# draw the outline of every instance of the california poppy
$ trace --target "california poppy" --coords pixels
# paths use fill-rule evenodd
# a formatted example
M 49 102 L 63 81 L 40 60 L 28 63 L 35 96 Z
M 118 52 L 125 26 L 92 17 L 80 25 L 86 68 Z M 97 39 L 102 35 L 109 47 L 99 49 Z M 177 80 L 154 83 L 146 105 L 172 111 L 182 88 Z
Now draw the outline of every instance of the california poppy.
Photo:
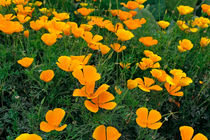
M 39 135 L 35 134 L 32 134 L 24 133 L 20 135 L 14 140 L 42 140 L 42 139 Z
M 171 24 L 167 21 L 162 21 L 164 20 L 157 22 L 159 26 L 163 29 L 165 29 Z
M 54 76 L 54 71 L 52 70 L 44 70 L 46 71 L 42 71 L 40 75 L 40 79 L 46 82 L 50 82 L 52 80 Z
M 78 12 L 83 16 L 88 16 L 92 11 L 93 13 L 94 9 L 88 9 L 84 7 L 77 9 L 77 13 Z
M 47 122 L 43 121 L 40 124 L 40 130 L 44 131 L 45 132 L 49 132 L 53 130 L 60 131 L 64 130 L 67 126 L 67 124 L 65 124 L 62 126 L 61 127 L 59 126 L 65 115 L 65 111 L 63 109 L 59 108 L 55 108 L 54 110 L 50 110 L 47 112 L 45 117 Z
M 194 131 L 194 129 L 192 127 L 188 126 L 182 126 L 179 128 L 182 140 L 208 140 L 208 138 L 202 134 L 200 133 L 197 134 L 192 138 Z
M 157 78 L 159 82 L 165 82 L 166 81 L 166 77 L 169 75 L 163 70 L 157 69 L 153 69 L 149 72 L 151 73 L 153 77 Z
M 25 57 L 17 61 L 20 65 L 26 68 L 27 68 L 33 63 L 34 59 L 34 58 Z
M 85 100 L 85 102 L 84 103 L 86 108 L 90 111 L 95 113 L 98 112 L 99 108 L 102 108 L 107 110 L 111 110 L 115 108 L 117 104 L 114 102 L 111 101 L 115 99 L 115 97 L 110 93 L 111 92 L 106 91 L 102 92 L 102 93 L 98 95 L 99 96 L 95 98 L 90 101 L 89 100 Z
M 27 39 L 29 36 L 29 31 L 27 30 L 24 31 L 24 35 Z
M 120 46 L 120 44 L 119 43 L 115 43 L 110 45 L 113 50 L 119 53 L 120 52 L 121 52 L 126 49 L 126 46 Z
M 148 109 L 144 107 L 139 108 L 136 112 L 136 116 L 137 115 L 136 121 L 139 126 L 143 128 L 147 128 L 145 127 L 152 129 L 158 129 L 162 126 L 162 122 L 159 122 L 162 117 L 160 113 L 161 112 L 159 112 L 155 110 L 151 110 L 148 114 Z
M 112 127 L 113 126 L 108 126 L 107 128 L 103 125 L 101 125 L 97 127 L 94 131 L 92 137 L 96 140 L 117 140 L 119 139 L 121 135 L 116 128 Z
M 67 19 L 69 19 L 69 14 L 67 13 L 62 13 L 52 12 L 54 16 L 55 19 L 58 20 L 62 20 L 60 21 Z
M 133 30 L 134 30 L 142 26 L 142 24 L 145 24 L 146 22 L 147 21 L 143 18 L 139 19 L 129 19 L 123 22 L 127 27 L 128 29 Z
M 41 39 L 46 45 L 51 46 L 56 43 L 57 39 L 57 35 L 52 33 L 46 33 L 42 35 Z
M 124 69 L 129 69 L 131 64 L 132 63 L 126 63 L 120 62 L 119 65 Z
M 156 40 L 151 37 L 143 37 L 139 38 L 139 41 L 145 45 L 145 46 L 149 47 L 155 45 L 159 44 L 158 43 L 158 40 Z
M 118 40 L 125 41 L 129 40 L 134 37 L 134 34 L 131 32 L 127 30 L 123 29 L 119 29 L 118 31 L 117 29 L 116 35 L 118 36 Z
M 138 83 L 138 87 L 142 90 L 146 92 L 150 92 L 151 90 L 160 91 L 163 89 L 158 85 L 153 85 L 155 82 L 152 78 L 144 77 L 144 82 L 141 78 L 137 79 Z
M 188 6 L 181 5 L 177 7 L 178 10 L 180 15 L 184 15 L 189 14 L 192 12 L 193 12 L 194 8 L 193 8 L 189 6 Z
M 202 37 L 200 41 L 200 45 L 201 47 L 205 47 L 208 46 L 209 42 L 210 44 L 210 39 L 207 38 L 209 37 Z
M 128 1 L 126 5 L 125 3 L 120 3 L 120 4 L 129 9 L 133 10 L 137 8 L 138 8 L 139 5 L 138 2 L 134 1 Z
M 193 45 L 191 41 L 187 39 L 184 39 L 179 41 L 179 45 L 177 46 L 179 51 L 182 52 L 186 52 L 184 51 L 191 50 L 193 47 Z

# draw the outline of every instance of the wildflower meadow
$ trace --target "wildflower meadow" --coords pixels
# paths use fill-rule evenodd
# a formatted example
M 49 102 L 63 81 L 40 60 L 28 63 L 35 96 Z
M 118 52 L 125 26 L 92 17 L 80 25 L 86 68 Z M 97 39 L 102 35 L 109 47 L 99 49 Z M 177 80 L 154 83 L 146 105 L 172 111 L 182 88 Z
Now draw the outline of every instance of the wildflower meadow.
M 209 28 L 210 22 L 210 0 L 87 0 L 0 0 L 0 124 L 0 140 L 208 140 L 210 136 L 210 86 L 210 70 Z

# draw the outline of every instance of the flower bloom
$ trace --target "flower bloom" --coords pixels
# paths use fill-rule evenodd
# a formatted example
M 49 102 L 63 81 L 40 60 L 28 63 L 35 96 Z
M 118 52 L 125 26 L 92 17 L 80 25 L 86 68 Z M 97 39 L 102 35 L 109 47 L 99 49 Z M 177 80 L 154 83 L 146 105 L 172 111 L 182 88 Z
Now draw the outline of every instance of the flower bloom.
M 139 108 L 136 112 L 136 116 L 137 115 L 136 121 L 139 126 L 143 128 L 147 128 L 145 127 L 152 129 L 158 129 L 162 126 L 162 122 L 159 122 L 162 117 L 160 113 L 161 112 L 155 111 L 157 110 L 152 110 L 149 112 L 148 113 L 148 109 L 144 107 Z
M 118 36 L 118 40 L 125 41 L 129 40 L 134 37 L 134 34 L 131 32 L 127 30 L 123 29 L 119 29 L 118 31 L 117 29 L 116 35 Z
M 67 19 L 69 19 L 69 14 L 67 13 L 62 13 L 52 12 L 54 16 L 54 19 L 58 20 L 62 20 L 60 21 Z
M 108 126 L 107 128 L 103 125 L 101 125 L 96 128 L 95 129 L 92 136 L 95 140 L 117 140 L 119 139 L 121 135 L 116 128 L 112 127 L 113 126 Z
M 192 138 L 194 131 L 194 129 L 192 127 L 188 126 L 182 126 L 179 128 L 182 140 L 208 140 L 208 138 L 202 134 L 200 133 L 197 134 Z
M 46 33 L 42 35 L 41 39 L 46 45 L 51 46 L 56 43 L 57 39 L 57 35 L 53 33 Z
M 206 4 L 202 4 L 201 7 L 203 12 L 206 13 L 207 13 L 208 16 L 210 16 L 210 5 Z
M 193 8 L 189 6 L 185 6 L 181 5 L 177 7 L 178 10 L 180 15 L 186 15 L 191 13 L 192 11 L 193 13 L 194 8 Z
M 7 6 L 9 6 L 11 4 L 11 0 L 0 0 L 0 5 L 4 7 Z
M 42 140 L 42 139 L 39 135 L 33 134 L 24 133 L 20 135 L 14 140 Z
M 102 93 L 98 95 L 99 96 L 95 98 L 90 101 L 89 100 L 85 100 L 85 102 L 84 103 L 86 108 L 90 111 L 95 113 L 98 112 L 99 108 L 102 108 L 107 110 L 111 110 L 115 108 L 117 104 L 114 102 L 110 102 L 116 98 L 111 94 L 111 93 L 107 91 L 103 91 Z
M 95 82 L 91 82 L 87 83 L 84 87 L 81 88 L 83 89 L 75 89 L 73 93 L 73 96 L 85 97 L 89 99 L 93 99 L 97 97 L 102 93 L 106 91 L 107 91 L 110 86 L 106 84 L 101 85 L 94 93 L 95 86 Z
M 123 22 L 127 27 L 128 29 L 133 30 L 137 29 L 138 28 L 143 26 L 141 25 L 146 23 L 146 19 L 144 18 L 140 18 L 142 19 L 130 19 Z
M 30 22 L 30 26 L 33 30 L 37 31 L 44 27 L 45 23 L 41 20 L 35 20 L 37 21 L 32 21 Z
M 115 27 L 112 23 L 109 23 L 105 25 L 105 28 L 109 31 L 116 33 L 117 31 L 117 30 L 121 29 L 125 29 L 124 28 L 122 23 L 116 23 Z
M 88 9 L 84 7 L 77 9 L 77 12 L 81 14 L 83 16 L 88 16 L 92 11 L 93 13 L 94 9 Z
M 209 42 L 210 44 L 210 39 L 209 39 L 206 37 L 202 37 L 200 41 L 200 45 L 201 47 L 205 47 L 208 46 Z
M 53 130 L 60 131 L 64 130 L 67 126 L 67 124 L 65 124 L 62 126 L 61 127 L 59 126 L 65 115 L 65 111 L 63 109 L 59 108 L 55 108 L 54 110 L 49 110 L 46 114 L 45 118 L 47 122 L 43 121 L 40 124 L 40 130 L 41 130 L 45 132 L 49 132 Z
M 29 31 L 27 30 L 24 31 L 24 35 L 27 39 L 29 36 Z
M 92 83 L 98 81 L 101 77 L 99 73 L 97 73 L 97 71 L 95 67 L 91 66 L 87 66 L 89 65 L 85 66 L 81 69 L 78 68 L 74 70 L 72 74 L 75 78 L 79 80 L 80 84 L 85 85 L 88 83 Z
M 162 21 L 157 22 L 159 26 L 163 29 L 165 29 L 171 24 L 169 22 L 165 21 L 162 20 Z
M 115 90 L 117 94 L 118 93 L 120 96 L 122 93 L 122 92 L 118 86 L 115 86 Z
M 142 4 L 148 0 L 134 0 L 140 4 Z
M 192 24 L 192 26 L 197 26 L 201 28 L 208 28 L 210 23 L 210 20 L 207 18 L 202 17 L 198 17 L 196 18 L 195 18 Z
M 177 46 L 179 51 L 182 52 L 186 52 L 184 51 L 191 50 L 193 47 L 193 45 L 190 40 L 186 39 L 181 40 L 179 42 L 179 46 Z
M 138 2 L 134 1 L 128 1 L 127 4 L 123 3 L 120 3 L 120 5 L 122 5 L 127 8 L 133 10 L 137 8 L 138 8 L 139 5 Z
M 198 31 L 198 28 L 196 28 L 192 27 L 192 28 L 188 26 L 185 22 L 185 21 L 178 20 L 177 23 L 178 27 L 183 31 L 188 32 L 193 32 L 193 33 Z
M 120 46 L 120 44 L 119 43 L 115 43 L 110 45 L 112 49 L 113 47 L 114 51 L 119 52 L 117 53 L 121 52 L 126 49 L 126 46 Z
M 68 56 L 61 56 L 58 58 L 58 62 L 56 62 L 57 66 L 61 69 L 67 72 L 70 72 L 76 69 L 77 68 L 82 68 L 82 64 L 83 65 L 85 64 L 78 59 L 75 59 L 73 56 L 72 58 Z
M 17 61 L 20 65 L 26 68 L 27 68 L 33 63 L 34 59 L 34 58 L 25 57 Z
M 143 37 L 139 38 L 139 41 L 145 45 L 145 46 L 149 47 L 155 45 L 159 44 L 158 43 L 158 40 L 156 40 L 151 37 Z
M 165 82 L 166 81 L 166 77 L 169 75 L 163 70 L 155 69 L 153 69 L 149 72 L 151 73 L 153 77 L 157 78 L 159 82 Z
M 142 90 L 146 92 L 150 92 L 150 90 L 161 91 L 162 89 L 161 87 L 157 85 L 153 85 L 155 82 L 152 78 L 144 77 L 144 82 L 141 78 L 137 78 L 134 80 L 129 79 L 127 82 L 127 87 L 130 89 L 136 88 L 137 86 Z
M 132 13 L 120 10 L 119 11 L 118 17 L 119 17 L 121 21 L 124 21 L 133 17 Z
M 138 63 L 137 62 L 137 66 L 142 70 L 145 70 L 149 68 L 160 68 L 160 66 L 159 62 L 155 62 L 150 58 L 142 58 L 142 61 Z
M 50 82 L 52 80 L 54 76 L 54 71 L 52 70 L 44 70 L 46 71 L 42 71 L 40 75 L 40 79 L 46 82 Z

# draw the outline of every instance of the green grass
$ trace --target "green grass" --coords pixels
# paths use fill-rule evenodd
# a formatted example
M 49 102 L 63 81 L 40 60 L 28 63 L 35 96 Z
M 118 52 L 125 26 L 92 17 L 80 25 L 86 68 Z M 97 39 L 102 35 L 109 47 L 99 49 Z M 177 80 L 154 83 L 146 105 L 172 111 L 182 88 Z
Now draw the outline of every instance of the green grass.
M 127 47 L 123 52 L 118 54 L 112 50 L 107 55 L 101 55 L 100 52 L 94 51 L 87 47 L 87 43 L 81 38 L 77 39 L 73 37 L 65 36 L 57 41 L 53 46 L 46 46 L 41 40 L 41 35 L 47 31 L 44 28 L 37 32 L 30 29 L 29 22 L 23 26 L 30 31 L 30 36 L 27 40 L 22 33 L 16 33 L 9 36 L 0 31 L 0 90 L 1 96 L 0 105 L 0 139 L 12 140 L 23 133 L 34 133 L 40 135 L 43 139 L 54 140 L 83 140 L 92 139 L 92 134 L 95 128 L 102 124 L 115 127 L 122 135 L 120 139 L 124 140 L 143 139 L 149 140 L 154 139 L 166 140 L 167 139 L 180 139 L 179 127 L 184 125 L 193 126 L 195 133 L 201 133 L 209 138 L 209 116 L 210 112 L 209 107 L 210 102 L 209 91 L 209 65 L 210 67 L 209 47 L 201 48 L 199 44 L 200 38 L 205 36 L 209 36 L 209 28 L 203 29 L 196 33 L 185 33 L 178 28 L 171 14 L 165 14 L 165 9 L 161 11 L 157 10 L 162 14 L 154 14 L 155 10 L 167 7 L 159 7 L 153 11 L 149 12 L 155 4 L 148 0 L 147 4 L 152 4 L 150 7 L 138 12 L 137 18 L 143 17 L 147 19 L 147 23 L 137 30 L 131 31 L 135 34 L 135 38 L 125 42 L 117 41 L 115 34 L 110 32 L 105 29 L 101 29 L 96 26 L 90 31 L 94 34 L 98 34 L 104 37 L 102 43 L 109 46 L 112 43 L 118 42 Z M 97 87 L 105 83 L 111 86 L 108 91 L 115 95 L 116 108 L 110 111 L 101 109 L 95 114 L 87 110 L 84 105 L 85 98 L 71 96 L 75 88 L 82 88 L 78 81 L 73 77 L 71 73 L 65 72 L 58 68 L 56 64 L 58 57 L 65 55 L 84 55 L 88 53 L 94 53 L 88 64 L 95 65 L 102 78 L 97 83 Z M 175 97 L 168 94 L 162 83 L 156 81 L 157 84 L 163 86 L 163 91 L 146 93 L 138 88 L 132 90 L 128 90 L 127 86 L 127 80 L 136 78 L 151 77 L 150 69 L 143 71 L 139 68 L 136 68 L 136 63 L 141 61 L 144 56 L 143 51 L 147 49 L 162 57 L 161 63 L 161 68 L 168 73 L 173 69 L 182 69 L 194 82 L 188 86 L 183 88 L 184 97 Z M 54 131 L 49 133 L 40 132 L 39 126 L 40 122 L 45 120 L 45 115 L 47 111 L 56 108 L 63 108 L 66 112 L 63 122 L 69 125 L 61 132 Z M 144 129 L 136 124 L 136 109 L 145 106 L 150 109 L 158 110 L 162 115 L 163 126 L 157 130 Z M 46 0 L 46 7 L 55 8 L 60 12 L 71 12 L 70 21 L 74 21 L 78 23 L 88 23 L 85 19 L 75 15 L 72 13 L 78 6 L 72 1 L 60 1 Z M 102 10 L 110 8 L 104 0 L 101 5 L 98 1 L 93 5 L 102 7 L 92 14 L 102 16 L 110 20 L 114 23 L 122 21 L 106 13 Z M 178 41 L 186 38 L 191 40 L 194 45 L 193 49 L 184 53 L 180 53 L 177 48 Z M 47 84 L 39 79 L 40 72 L 47 69 L 52 69 L 55 73 L 54 79 Z M 151 36 L 159 41 L 158 45 L 147 48 L 137 40 L 144 36 Z M 24 56 L 33 57 L 35 60 L 29 68 L 23 68 L 16 62 Z M 155 22 L 160 19 L 166 20 L 172 23 L 164 33 Z M 122 69 L 119 65 L 120 62 L 132 63 L 130 70 Z M 168 101 L 170 97 L 180 102 L 181 105 L 179 109 L 175 104 Z M 41 15 L 36 8 L 34 12 L 33 20 L 37 19 Z M 114 87 L 119 86 L 123 93 L 119 95 L 115 92 Z M 118 7 L 116 1 L 111 0 L 113 9 Z M 8 13 L 12 10 L 2 9 L 0 13 Z M 198 82 L 203 80 L 204 84 Z M 159 1 L 164 4 L 165 1 Z M 163 14 L 165 16 L 158 16 Z

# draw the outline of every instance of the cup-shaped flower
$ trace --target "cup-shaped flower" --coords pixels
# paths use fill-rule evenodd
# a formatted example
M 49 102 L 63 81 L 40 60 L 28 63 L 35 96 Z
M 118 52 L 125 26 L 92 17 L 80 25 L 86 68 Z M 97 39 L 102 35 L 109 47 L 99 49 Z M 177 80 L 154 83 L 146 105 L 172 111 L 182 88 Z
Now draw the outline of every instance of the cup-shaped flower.
M 75 78 L 79 80 L 79 81 L 82 85 L 86 85 L 88 83 L 92 83 L 99 80 L 101 77 L 99 73 L 97 73 L 97 71 L 95 67 L 87 65 L 88 66 L 85 66 L 81 69 L 75 69 L 72 74 Z
M 210 39 L 207 38 L 209 37 L 202 37 L 200 41 L 200 45 L 201 47 L 205 47 L 208 46 L 209 42 L 210 44 Z
M 56 44 L 57 39 L 57 35 L 53 33 L 46 33 L 42 35 L 41 39 L 46 45 L 50 46 L 54 44 L 55 42 Z
M 123 29 L 119 29 L 118 31 L 117 29 L 116 35 L 118 36 L 118 40 L 125 41 L 129 40 L 134 37 L 134 34 L 131 32 L 127 30 Z
M 47 112 L 45 117 L 46 121 L 47 122 L 43 121 L 40 124 L 40 130 L 44 131 L 45 132 L 49 132 L 53 130 L 60 131 L 64 130 L 67 126 L 67 124 L 62 125 L 64 126 L 59 126 L 65 115 L 65 111 L 63 109 L 59 108 L 55 108 L 54 110 L 50 110 Z
M 92 53 L 89 53 L 88 55 L 74 56 L 70 56 L 70 57 L 72 61 L 77 60 L 81 62 L 81 65 L 85 66 L 88 62 L 90 58 L 92 55 Z
M 179 90 L 181 90 L 181 86 L 174 85 L 170 85 L 170 84 L 166 82 L 164 85 L 169 94 L 173 96 L 182 96 L 185 94 L 181 91 Z
M 95 129 L 92 136 L 95 140 L 117 140 L 119 139 L 121 135 L 117 129 L 111 126 L 108 126 L 107 128 L 103 125 L 101 125 L 96 128 Z
M 157 78 L 159 82 L 165 82 L 166 81 L 166 77 L 169 75 L 163 70 L 157 69 L 152 69 L 150 72 L 154 78 Z
M 189 14 L 194 11 L 194 8 L 193 8 L 189 6 L 188 6 L 181 5 L 177 7 L 177 11 L 178 10 L 180 15 L 185 15 Z
M 187 39 L 184 39 L 179 41 L 179 45 L 177 46 L 179 51 L 182 52 L 186 52 L 184 51 L 191 50 L 193 47 L 193 45 L 191 41 Z
M 113 50 L 118 53 L 121 52 L 126 49 L 126 46 L 122 46 L 118 43 L 114 43 L 110 45 Z
M 39 135 L 33 134 L 24 133 L 20 135 L 14 140 L 42 140 L 42 139 Z
M 134 1 L 128 1 L 126 5 L 125 3 L 120 3 L 120 5 L 122 5 L 127 8 L 133 10 L 137 8 L 138 8 L 139 4 L 138 2 Z
M 17 61 L 17 63 L 26 68 L 27 68 L 33 63 L 34 59 L 34 58 L 25 57 Z
M 142 58 L 142 61 L 139 63 L 137 63 L 137 67 L 138 65 L 141 70 L 145 70 L 149 68 L 160 68 L 160 66 L 159 62 L 156 62 L 156 63 L 150 58 Z
M 206 13 L 207 13 L 208 16 L 210 16 L 210 5 L 206 4 L 202 4 L 201 7 L 203 12 Z
M 182 140 L 208 140 L 208 138 L 202 134 L 200 133 L 196 134 L 193 138 L 194 130 L 192 127 L 188 126 L 182 126 L 179 128 Z
M 171 24 L 167 21 L 162 21 L 164 20 L 157 22 L 159 26 L 163 29 L 165 29 Z
M 107 91 L 110 86 L 106 84 L 101 85 L 96 91 L 94 91 L 95 89 L 95 82 L 88 82 L 90 83 L 86 83 L 86 85 L 80 89 L 75 89 L 73 93 L 73 96 L 76 96 L 85 97 L 89 99 L 93 99 L 97 97 L 102 93 L 106 91 Z
M 144 77 L 144 81 L 140 78 L 137 79 L 138 83 L 138 87 L 142 90 L 146 92 L 150 92 L 151 90 L 160 91 L 163 89 L 158 85 L 153 85 L 155 82 L 152 78 Z
M 60 21 L 67 19 L 69 19 L 69 14 L 67 13 L 62 13 L 52 12 L 54 16 L 55 19 L 58 20 L 62 20 Z
M 116 33 L 118 31 L 116 30 L 123 29 L 124 29 L 124 27 L 122 23 L 116 23 L 115 27 L 112 23 L 109 23 L 105 25 L 105 28 L 109 31 Z
M 157 110 L 152 110 L 149 112 L 148 113 L 148 109 L 144 107 L 139 108 L 136 112 L 136 116 L 137 115 L 136 121 L 139 126 L 143 128 L 158 129 L 162 126 L 162 122 L 159 122 L 162 117 L 160 113 L 161 112 L 155 111 Z
M 116 98 L 109 92 L 107 91 L 103 91 L 105 92 L 102 92 L 99 96 L 95 98 L 90 101 L 89 100 L 85 100 L 85 102 L 84 103 L 86 108 L 90 111 L 95 113 L 98 112 L 99 108 L 102 108 L 107 110 L 111 110 L 115 108 L 117 104 L 114 102 L 110 102 Z
M 143 37 L 139 38 L 139 41 L 145 45 L 145 46 L 149 47 L 155 45 L 159 44 L 158 43 L 158 40 L 154 39 L 151 37 Z
M 30 22 L 30 26 L 33 30 L 37 31 L 44 27 L 45 24 L 46 23 L 41 20 L 35 20 L 37 21 L 32 21 Z
M 46 71 L 42 71 L 40 75 L 40 79 L 46 82 L 50 82 L 52 80 L 54 76 L 54 71 L 52 70 L 44 70 Z
M 88 16 L 92 11 L 93 13 L 94 9 L 88 9 L 84 7 L 77 9 L 77 12 L 81 14 L 83 16 Z
M 58 58 L 58 62 L 56 62 L 57 66 L 61 69 L 67 72 L 70 72 L 76 69 L 76 68 L 80 68 L 78 69 L 82 68 L 82 66 L 84 63 L 77 59 L 73 59 L 72 61 L 71 57 L 67 56 L 61 56 Z
M 129 19 L 123 22 L 127 27 L 128 29 L 133 30 L 138 29 L 136 28 L 142 27 L 142 24 L 146 23 L 146 19 L 142 18 L 140 19 Z

